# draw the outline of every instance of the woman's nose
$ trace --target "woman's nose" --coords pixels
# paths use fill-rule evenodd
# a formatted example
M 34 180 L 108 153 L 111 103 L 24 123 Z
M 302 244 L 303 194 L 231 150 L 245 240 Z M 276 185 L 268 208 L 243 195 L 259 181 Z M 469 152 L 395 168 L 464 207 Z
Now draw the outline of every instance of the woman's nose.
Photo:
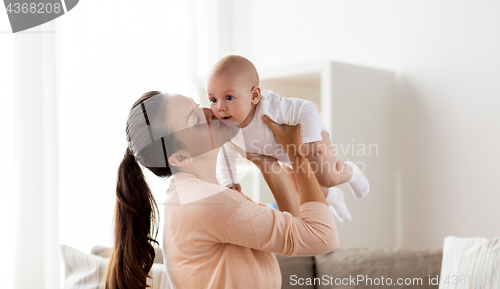
M 211 109 L 207 108 L 203 108 L 203 111 L 205 115 L 205 117 L 207 121 L 208 122 L 209 122 L 214 119 L 216 119 L 216 118 Z

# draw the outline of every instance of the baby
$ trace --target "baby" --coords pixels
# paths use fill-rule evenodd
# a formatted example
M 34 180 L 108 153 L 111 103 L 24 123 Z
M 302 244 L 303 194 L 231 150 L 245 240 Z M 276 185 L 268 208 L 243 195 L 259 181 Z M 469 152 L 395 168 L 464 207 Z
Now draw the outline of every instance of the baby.
M 308 159 L 330 207 L 335 216 L 342 222 L 351 222 L 351 216 L 345 204 L 343 192 L 335 186 L 346 182 L 357 198 L 364 198 L 369 192 L 369 182 L 359 168 L 354 163 L 337 161 L 326 127 L 320 120 L 318 111 L 313 103 L 306 100 L 294 98 L 283 98 L 271 91 L 262 90 L 259 86 L 259 77 L 255 67 L 248 59 L 234 54 L 223 58 L 216 63 L 209 73 L 207 85 L 207 91 L 212 111 L 215 116 L 229 126 L 239 124 L 243 137 L 243 141 L 239 143 L 234 139 L 223 146 L 219 155 L 219 172 L 222 178 L 222 185 L 241 191 L 240 185 L 235 181 L 236 171 L 236 161 L 242 151 L 275 157 L 280 163 L 290 167 L 290 161 L 285 150 L 276 140 L 273 134 L 263 121 L 264 114 L 279 124 L 296 125 L 300 123 L 302 130 L 302 139 Z M 290 178 L 294 180 L 293 173 L 287 169 Z

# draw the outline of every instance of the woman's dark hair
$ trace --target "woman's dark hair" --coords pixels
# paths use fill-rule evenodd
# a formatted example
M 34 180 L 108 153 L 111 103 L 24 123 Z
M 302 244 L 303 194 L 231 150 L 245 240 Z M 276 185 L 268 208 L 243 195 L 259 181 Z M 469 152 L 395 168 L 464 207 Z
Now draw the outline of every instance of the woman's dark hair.
M 157 232 L 158 207 L 149 187 L 146 182 L 142 171 L 136 159 L 143 164 L 148 163 L 141 161 L 155 157 L 154 149 L 159 139 L 144 147 L 136 157 L 130 146 L 126 149 L 124 157 L 119 166 L 117 179 L 116 194 L 114 246 L 111 255 L 111 260 L 107 271 L 105 289 L 148 288 L 147 279 L 155 258 L 155 252 L 154 243 L 159 244 L 156 240 Z M 135 107 L 154 96 L 161 93 L 157 91 L 152 91 L 145 94 L 133 105 L 126 128 L 127 140 L 131 142 L 131 133 L 129 125 L 129 120 Z M 167 163 L 162 167 L 146 167 L 158 176 L 163 177 L 169 177 L 172 173 Z M 149 115 L 149 121 L 155 121 L 166 127 L 165 110 L 159 109 L 161 115 Z M 173 141 L 165 137 L 164 145 L 172 145 Z M 148 131 L 148 127 L 141 128 Z M 139 130 L 136 126 L 134 129 Z

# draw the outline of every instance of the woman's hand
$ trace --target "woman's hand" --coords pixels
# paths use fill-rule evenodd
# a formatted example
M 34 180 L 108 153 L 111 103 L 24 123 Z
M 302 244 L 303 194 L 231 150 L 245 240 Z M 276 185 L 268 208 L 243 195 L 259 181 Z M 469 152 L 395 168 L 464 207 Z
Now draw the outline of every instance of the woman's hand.
M 263 120 L 273 133 L 276 139 L 286 150 L 289 156 L 299 156 L 297 155 L 305 156 L 301 149 L 302 145 L 301 125 L 297 124 L 296 126 L 284 125 L 280 125 L 276 123 L 267 116 L 263 116 Z

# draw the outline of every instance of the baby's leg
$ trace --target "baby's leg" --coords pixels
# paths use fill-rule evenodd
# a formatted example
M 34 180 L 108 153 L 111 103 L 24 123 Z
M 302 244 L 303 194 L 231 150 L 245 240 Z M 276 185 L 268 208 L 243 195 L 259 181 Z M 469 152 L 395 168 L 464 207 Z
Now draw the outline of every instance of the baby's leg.
M 324 194 L 326 194 L 326 200 L 331 210 L 336 217 L 342 222 L 351 222 L 352 218 L 344 200 L 344 194 L 342 190 L 338 188 L 334 187 L 328 188 L 322 187 L 320 186 Z
M 322 141 L 304 144 L 306 147 L 306 152 L 308 155 L 308 159 L 320 185 L 326 187 L 332 187 L 346 182 L 351 178 L 353 173 L 351 167 L 342 161 L 337 161 L 335 157 L 335 152 L 331 143 L 328 133 L 323 131 L 322 134 Z
M 359 168 L 355 164 L 348 162 L 337 161 L 335 157 L 335 152 L 327 132 L 323 131 L 322 134 L 322 141 L 305 144 L 305 147 L 311 167 L 320 185 L 328 188 L 347 182 L 353 193 L 358 198 L 364 198 L 369 192 L 369 182 Z

